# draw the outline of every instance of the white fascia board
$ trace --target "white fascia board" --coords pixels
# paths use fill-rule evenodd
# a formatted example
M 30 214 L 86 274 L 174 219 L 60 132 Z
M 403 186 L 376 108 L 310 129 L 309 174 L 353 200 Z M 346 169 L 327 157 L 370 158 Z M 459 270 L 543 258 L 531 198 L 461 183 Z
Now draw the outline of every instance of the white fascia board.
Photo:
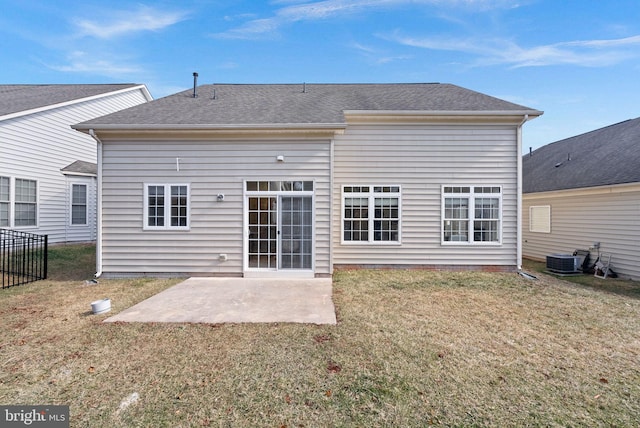
M 344 113 L 346 123 L 357 124 L 361 123 L 366 124 L 371 123 L 375 124 L 414 123 L 444 123 L 448 122 L 457 123 L 495 123 L 520 125 L 523 119 L 530 120 L 542 115 L 543 111 L 531 110 L 491 111 L 437 111 L 407 110 L 395 111 L 373 110 L 369 111 L 365 110 L 347 110 Z
M 61 171 L 62 174 L 66 176 L 88 177 L 91 177 L 96 178 L 97 176 L 97 174 L 87 173 L 76 172 L 66 171 Z
M 224 138 L 238 139 L 249 138 L 269 139 L 278 138 L 332 139 L 336 135 L 344 134 L 347 124 L 249 124 L 235 125 L 193 124 L 187 125 L 165 124 L 144 125 L 136 124 L 86 124 L 75 125 L 71 127 L 81 132 L 98 134 L 100 139 L 120 139 L 127 138 L 160 140 L 164 139 L 185 138 L 197 139 Z
M 506 110 L 484 111 L 462 111 L 458 110 L 448 111 L 418 110 L 344 110 L 345 117 L 350 115 L 355 116 L 522 116 L 527 115 L 531 118 L 543 115 L 543 111 L 535 110 Z
M 5 115 L 0 117 L 0 121 L 6 120 L 29 115 L 49 110 L 51 110 L 79 103 L 98 99 L 131 91 L 140 90 L 148 101 L 152 101 L 153 99 L 150 93 L 144 84 L 118 90 L 95 95 L 89 97 L 79 98 L 60 103 L 47 105 L 33 109 L 25 110 Z
M 640 191 L 640 182 L 634 182 L 630 183 L 625 183 L 588 187 L 564 189 L 537 192 L 523 193 L 523 200 L 530 200 L 543 199 L 557 197 L 584 196 L 582 197 L 608 194 L 612 194 L 632 192 L 636 192 Z
M 97 131 L 104 130 L 102 131 L 116 130 L 120 131 L 135 130 L 143 131 L 168 130 L 181 130 L 179 131 L 198 130 L 260 130 L 264 129 L 271 130 L 312 130 L 316 129 L 321 130 L 341 130 L 346 128 L 346 123 L 324 123 L 320 124 L 314 123 L 309 124 L 289 123 L 276 124 L 272 123 L 268 124 L 98 124 L 87 123 L 72 125 L 71 128 L 78 130 L 86 130 L 93 129 Z

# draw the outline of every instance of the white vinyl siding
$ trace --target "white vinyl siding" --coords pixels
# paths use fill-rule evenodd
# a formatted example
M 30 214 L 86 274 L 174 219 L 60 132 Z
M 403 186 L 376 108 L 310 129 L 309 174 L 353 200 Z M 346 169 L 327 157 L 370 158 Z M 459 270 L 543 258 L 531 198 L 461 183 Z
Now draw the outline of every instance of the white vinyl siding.
M 103 224 L 102 269 L 105 275 L 119 276 L 172 273 L 242 275 L 249 233 L 244 217 L 245 198 L 243 185 L 249 182 L 290 181 L 314 181 L 314 274 L 331 274 L 333 265 L 458 266 L 500 266 L 511 270 L 517 266 L 517 162 L 516 125 L 426 124 L 404 124 L 372 125 L 348 125 L 343 135 L 338 135 L 332 140 L 279 139 L 274 137 L 262 140 L 208 138 L 201 135 L 198 140 L 108 140 L 103 144 Z M 484 245 L 442 245 L 442 186 L 463 186 L 471 184 L 475 186 L 498 186 L 501 190 L 500 210 L 501 242 Z M 343 186 L 401 186 L 401 198 L 398 202 L 398 241 L 390 245 L 343 243 Z M 190 230 L 167 233 L 149 233 L 143 229 L 144 209 L 144 183 L 190 183 Z
M 576 249 L 589 250 L 595 241 L 600 243 L 600 253 L 611 254 L 611 267 L 620 276 L 640 280 L 640 253 L 638 244 L 640 240 L 640 182 L 631 185 L 605 186 L 597 188 L 523 194 L 523 225 L 530 223 L 530 206 L 550 206 L 551 214 L 551 233 L 534 233 L 523 227 L 523 256 L 531 259 L 545 261 L 547 254 L 572 254 Z M 598 250 L 591 249 L 592 261 L 598 254 Z
M 543 206 L 530 206 L 529 209 L 530 210 L 529 217 L 529 232 L 546 233 L 551 233 L 551 208 L 548 204 Z
M 83 184 L 71 184 L 71 225 L 74 226 L 87 226 L 88 206 L 88 202 L 87 185 Z
M 384 185 L 392 183 L 402 186 L 402 242 L 390 252 L 389 247 L 372 245 L 364 246 L 342 244 L 342 216 L 337 209 L 334 218 L 334 265 L 454 266 L 501 266 L 513 269 L 517 264 L 517 160 L 516 125 L 430 124 L 401 124 L 375 125 L 350 125 L 343 135 L 336 137 L 334 153 L 334 207 L 342 206 L 342 185 Z M 470 186 L 499 186 L 501 190 L 501 242 L 482 245 L 445 245 L 442 241 L 442 186 Z
M 197 141 L 106 141 L 103 146 L 103 198 L 102 202 L 103 224 L 102 271 L 108 276 L 174 273 L 243 275 L 243 263 L 249 231 L 244 222 L 245 208 L 244 187 L 247 182 L 294 181 L 313 181 L 315 230 L 314 267 L 316 275 L 330 274 L 330 167 L 331 143 L 327 140 L 286 139 L 282 140 L 203 140 Z M 143 201 L 145 184 L 190 183 L 190 230 L 175 230 L 165 233 L 150 233 L 142 228 L 145 215 Z M 284 155 L 285 162 L 277 162 L 278 155 Z M 176 167 L 176 158 L 180 158 L 178 171 Z
M 13 180 L 17 178 L 25 178 L 37 181 L 38 200 L 36 226 L 29 226 L 29 232 L 49 235 L 49 243 L 55 243 L 94 240 L 96 235 L 95 226 L 95 207 L 90 204 L 95 202 L 95 184 L 89 185 L 89 193 L 88 223 L 86 228 L 70 227 L 71 221 L 69 178 L 62 174 L 61 169 L 78 160 L 95 163 L 97 161 L 95 140 L 83 133 L 74 130 L 69 126 L 146 102 L 146 98 L 139 89 L 128 91 L 41 111 L 23 116 L 0 120 L 0 133 L 2 140 L 0 151 L 0 172 Z

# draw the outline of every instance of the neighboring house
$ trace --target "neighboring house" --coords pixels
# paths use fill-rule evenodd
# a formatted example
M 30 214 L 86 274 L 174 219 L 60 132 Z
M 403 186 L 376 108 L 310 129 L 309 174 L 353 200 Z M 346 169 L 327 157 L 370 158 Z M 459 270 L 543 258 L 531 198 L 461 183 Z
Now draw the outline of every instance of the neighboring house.
M 540 260 L 551 254 L 571 254 L 576 250 L 590 250 L 592 264 L 600 253 L 611 255 L 611 268 L 620 276 L 640 279 L 640 117 L 609 126 L 553 143 L 538 149 L 523 158 L 523 234 L 524 238 L 523 253 L 525 257 Z
M 72 130 L 71 125 L 146 102 L 153 99 L 144 85 L 130 84 L 94 84 L 53 85 L 0 85 L 0 227 L 46 235 L 51 243 L 91 241 L 96 239 L 96 140 Z
M 99 204 L 98 273 L 112 276 L 163 275 L 258 275 L 330 276 L 337 267 L 381 267 L 514 270 L 520 266 L 519 222 L 521 126 L 542 112 L 449 84 L 315 84 L 233 85 L 227 84 L 202 86 L 148 103 L 73 126 L 78 130 L 95 135 L 99 146 L 98 183 L 102 195 Z

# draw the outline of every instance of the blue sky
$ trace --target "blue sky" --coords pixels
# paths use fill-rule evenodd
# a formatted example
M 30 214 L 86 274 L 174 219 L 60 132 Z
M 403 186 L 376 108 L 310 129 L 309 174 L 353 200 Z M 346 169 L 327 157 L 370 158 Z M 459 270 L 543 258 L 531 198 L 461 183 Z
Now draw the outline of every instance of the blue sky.
M 113 0 L 56 1 L 0 0 L 0 83 L 101 83 L 124 82 L 145 83 L 155 99 L 192 87 L 192 72 L 199 72 L 199 83 L 355 83 L 438 82 L 455 84 L 546 112 L 525 125 L 523 151 L 631 118 L 640 117 L 640 6 L 636 0 L 587 1 L 559 0 L 343 0 L 307 1 L 290 0 L 258 1 L 199 0 L 140 2 Z

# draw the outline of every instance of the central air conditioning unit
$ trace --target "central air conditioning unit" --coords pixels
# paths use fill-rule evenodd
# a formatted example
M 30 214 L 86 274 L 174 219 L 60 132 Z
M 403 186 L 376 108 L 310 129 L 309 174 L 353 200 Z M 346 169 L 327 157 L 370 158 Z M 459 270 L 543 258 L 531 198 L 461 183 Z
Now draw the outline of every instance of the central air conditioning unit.
M 554 254 L 546 256 L 546 266 L 547 270 L 557 273 L 566 274 L 580 273 L 581 263 L 580 258 L 582 257 L 563 254 Z

